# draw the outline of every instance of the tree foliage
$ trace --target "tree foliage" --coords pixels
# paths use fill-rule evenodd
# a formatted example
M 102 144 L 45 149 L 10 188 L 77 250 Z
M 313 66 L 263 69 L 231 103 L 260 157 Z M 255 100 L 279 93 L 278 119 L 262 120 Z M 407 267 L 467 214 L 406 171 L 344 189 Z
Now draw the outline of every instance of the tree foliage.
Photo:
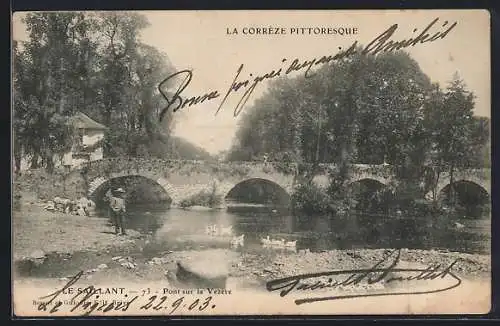
M 260 160 L 264 155 L 269 160 L 294 162 L 303 167 L 298 172 L 300 179 L 299 184 L 310 183 L 319 163 L 336 163 L 336 168 L 331 171 L 329 195 L 342 203 L 346 198 L 337 194 L 346 193 L 344 181 L 351 163 L 375 164 L 387 163 L 392 166 L 399 182 L 393 186 L 399 198 L 423 196 L 426 189 L 420 185 L 428 167 L 439 171 L 485 165 L 485 146 L 489 138 L 488 129 L 489 119 L 473 117 L 474 95 L 467 91 L 463 82 L 456 77 L 445 91 L 432 84 L 429 78 L 406 52 L 399 51 L 371 56 L 359 54 L 334 62 L 317 70 L 311 77 L 282 78 L 274 81 L 267 92 L 244 113 L 233 146 L 228 155 L 228 160 Z M 307 196 L 316 196 L 317 190 L 312 190 Z M 321 200 L 321 206 L 330 207 Z
M 421 127 L 422 107 L 426 92 L 430 86 L 427 76 L 421 72 L 416 62 L 404 53 L 378 55 L 377 57 L 358 55 L 319 69 L 311 78 L 280 79 L 270 86 L 270 90 L 250 108 L 242 119 L 235 144 L 230 154 L 231 159 L 248 160 L 266 153 L 272 157 L 280 157 L 287 153 L 297 161 L 312 162 L 339 162 L 344 159 L 366 163 L 382 164 L 385 156 L 390 163 L 401 164 L 412 153 L 418 150 Z
M 62 13 L 29 13 L 23 19 L 28 35 L 27 41 L 14 43 L 13 50 L 14 76 L 14 125 L 16 165 L 19 169 L 21 156 L 31 156 L 32 167 L 37 167 L 41 163 L 50 170 L 53 166 L 53 157 L 62 154 L 72 146 L 73 131 L 67 121 L 77 110 L 107 126 L 104 142 L 105 155 L 141 155 L 168 156 L 169 143 L 174 121 L 170 113 L 160 125 L 158 118 L 158 112 L 165 104 L 157 86 L 161 80 L 173 72 L 167 56 L 151 46 L 142 43 L 139 38 L 140 32 L 149 24 L 142 15 L 134 13 L 95 13 L 66 12 Z
M 453 173 L 458 169 L 483 167 L 489 163 L 489 157 L 485 157 L 489 152 L 489 119 L 482 117 L 473 116 L 474 102 L 474 94 L 468 91 L 464 82 L 455 74 L 452 80 L 444 91 L 440 89 L 439 85 L 435 85 L 429 96 L 425 111 L 425 122 L 431 144 L 429 150 L 431 165 L 434 169 L 434 195 L 436 197 L 435 188 L 442 172 L 448 172 L 451 178 L 450 182 L 453 186 Z

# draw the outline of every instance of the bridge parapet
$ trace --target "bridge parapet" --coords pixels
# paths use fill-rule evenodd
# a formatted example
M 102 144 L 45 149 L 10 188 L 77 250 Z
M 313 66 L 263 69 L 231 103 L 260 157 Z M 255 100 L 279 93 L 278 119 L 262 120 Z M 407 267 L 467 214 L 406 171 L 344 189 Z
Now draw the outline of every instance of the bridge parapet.
M 490 180 L 491 178 L 491 168 L 484 168 L 482 169 L 463 169 L 457 170 L 454 174 L 459 177 L 462 178 L 472 178 L 486 180 Z M 446 173 L 447 176 L 449 176 L 449 173 Z
M 228 162 L 208 161 L 186 160 L 169 160 L 154 158 L 112 157 L 92 162 L 89 167 L 88 172 L 100 174 L 114 173 L 126 170 L 134 171 L 135 170 L 163 170 L 169 172 L 179 171 L 180 172 L 190 172 L 189 170 L 194 168 L 205 172 L 214 173 L 229 171 L 233 174 L 239 172 L 240 176 L 247 174 L 251 171 L 261 171 L 265 173 L 295 174 L 297 165 L 293 163 L 286 163 L 274 161 L 264 162 L 240 161 Z M 380 174 L 384 176 L 389 175 L 394 172 L 392 166 L 388 165 L 378 165 L 355 164 L 351 165 L 353 173 L 359 173 L 363 172 L 367 173 Z M 330 170 L 335 169 L 335 164 L 319 164 L 322 170 L 321 173 L 327 174 Z

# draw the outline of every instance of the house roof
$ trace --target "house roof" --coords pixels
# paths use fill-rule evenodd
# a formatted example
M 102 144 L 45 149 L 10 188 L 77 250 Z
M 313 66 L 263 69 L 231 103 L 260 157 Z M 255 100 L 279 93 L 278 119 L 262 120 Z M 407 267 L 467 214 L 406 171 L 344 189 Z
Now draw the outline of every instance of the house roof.
M 70 123 L 75 127 L 81 129 L 90 129 L 103 130 L 107 127 L 93 120 L 86 115 L 81 112 L 77 112 L 71 119 L 70 117 Z

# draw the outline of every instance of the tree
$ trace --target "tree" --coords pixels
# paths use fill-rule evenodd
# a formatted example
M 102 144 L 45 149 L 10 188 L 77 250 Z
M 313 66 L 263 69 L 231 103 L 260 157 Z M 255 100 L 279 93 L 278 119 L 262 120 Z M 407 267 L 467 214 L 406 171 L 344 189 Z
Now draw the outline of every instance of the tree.
M 481 123 L 476 122 L 473 116 L 474 100 L 474 94 L 466 89 L 465 83 L 456 74 L 444 93 L 436 85 L 426 107 L 426 122 L 432 142 L 432 163 L 435 168 L 438 180 L 440 174 L 445 171 L 449 172 L 451 189 L 450 198 L 453 202 L 454 194 L 454 173 L 457 169 L 468 167 L 478 154 L 471 150 L 475 145 L 483 143 L 487 138 L 480 130 Z M 476 136 L 473 135 L 474 127 L 476 127 Z M 436 199 L 436 194 L 434 190 L 434 198 Z
M 422 107 L 430 85 L 429 79 L 420 69 L 417 63 L 404 52 L 377 55 L 376 57 L 357 54 L 323 67 L 316 71 L 312 77 L 282 78 L 270 84 L 269 91 L 250 108 L 242 118 L 232 153 L 243 152 L 256 156 L 267 153 L 272 157 L 280 158 L 286 153 L 294 158 L 297 163 L 309 165 L 309 170 L 321 162 L 336 163 L 344 167 L 351 163 L 381 164 L 385 156 L 391 164 L 403 167 L 397 171 L 403 177 L 410 179 L 415 178 L 414 171 L 419 164 L 427 145 L 423 132 L 422 122 L 423 118 Z
M 71 114 L 71 104 L 77 96 L 73 92 L 73 81 L 77 63 L 74 56 L 78 51 L 74 39 L 84 33 L 83 20 L 83 14 L 77 13 L 34 13 L 26 15 L 25 21 L 29 35 L 29 41 L 24 43 L 22 53 L 19 49 L 13 52 L 17 78 L 15 114 L 18 144 L 23 149 L 24 153 L 32 156 L 31 167 L 38 168 L 39 158 L 49 171 L 53 170 L 54 160 L 54 155 L 60 155 L 70 147 L 71 130 L 65 117 Z
M 142 15 L 127 13 L 107 13 L 97 16 L 97 25 L 101 33 L 99 39 L 101 45 L 99 49 L 101 58 L 99 67 L 101 95 L 103 106 L 101 118 L 103 122 L 110 127 L 106 136 L 105 153 L 109 155 L 135 155 L 146 148 L 150 151 L 152 143 L 159 141 L 163 142 L 167 141 L 172 128 L 173 115 L 170 113 L 163 121 L 161 126 L 158 122 L 158 110 L 165 105 L 162 98 L 157 90 L 157 86 L 165 76 L 173 72 L 173 68 L 169 63 L 168 58 L 153 47 L 140 43 L 138 36 L 141 30 L 148 26 L 148 22 Z M 163 153 L 151 153 L 155 155 L 162 155 Z M 123 146 L 125 138 L 127 146 Z
M 79 110 L 108 127 L 104 142 L 105 156 L 130 155 L 148 156 L 153 155 L 164 157 L 171 144 L 169 138 L 173 125 L 173 116 L 170 112 L 160 125 L 158 118 L 159 111 L 165 104 L 157 88 L 160 81 L 173 71 L 166 55 L 152 47 L 141 43 L 138 37 L 140 31 L 149 24 L 142 15 L 127 13 L 33 13 L 27 14 L 24 20 L 29 36 L 26 42 L 14 44 L 13 52 L 14 70 L 14 128 L 16 165 L 19 169 L 21 156 L 31 156 L 31 167 L 36 168 L 40 163 L 49 170 L 53 169 L 54 157 L 62 155 L 73 145 L 74 132 L 68 121 Z M 157 146 L 158 141 L 164 145 Z
M 472 168 L 490 168 L 491 154 L 490 122 L 490 119 L 486 117 L 477 117 L 472 117 L 471 136 L 471 147 L 469 151 L 470 155 L 468 155 L 468 165 Z
M 25 78 L 25 73 L 24 69 L 26 64 L 25 62 L 26 58 L 19 49 L 19 43 L 15 41 L 13 43 L 13 67 L 14 65 L 13 73 L 13 95 L 12 93 L 14 111 L 13 114 L 13 152 L 15 167 L 15 172 L 18 174 L 21 168 L 21 163 L 23 152 L 23 137 L 26 132 L 26 118 L 27 104 L 22 92 L 23 92 L 22 86 Z
M 385 160 L 392 165 L 400 183 L 395 186 L 401 196 L 420 196 L 420 190 L 415 187 L 422 174 L 422 167 L 430 144 L 424 126 L 423 108 L 431 85 L 429 79 L 411 57 L 404 52 L 388 53 L 372 56 L 366 56 L 358 53 L 320 68 L 311 77 L 281 78 L 270 83 L 268 91 L 249 108 L 241 119 L 235 142 L 230 152 L 229 158 L 249 159 L 265 154 L 275 161 L 284 162 L 286 157 L 298 166 L 295 176 L 297 191 L 305 193 L 293 197 L 299 200 L 317 198 L 318 191 L 311 182 L 320 169 L 320 163 L 334 163 L 335 168 L 329 170 L 330 184 L 328 191 L 330 203 L 316 203 L 328 211 L 334 206 L 340 211 L 355 204 L 349 194 L 347 182 L 352 163 L 381 164 Z

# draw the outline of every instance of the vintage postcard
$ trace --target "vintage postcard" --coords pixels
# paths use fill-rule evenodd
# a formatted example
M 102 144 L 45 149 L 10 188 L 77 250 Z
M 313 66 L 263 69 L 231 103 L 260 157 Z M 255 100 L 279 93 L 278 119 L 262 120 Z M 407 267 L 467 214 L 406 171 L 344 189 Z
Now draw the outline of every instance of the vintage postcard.
M 17 12 L 13 14 L 12 57 L 12 176 L 12 271 L 13 315 L 18 316 L 120 316 L 422 314 L 488 313 L 491 308 L 490 16 L 487 10 L 319 10 L 315 11 L 117 11 Z

